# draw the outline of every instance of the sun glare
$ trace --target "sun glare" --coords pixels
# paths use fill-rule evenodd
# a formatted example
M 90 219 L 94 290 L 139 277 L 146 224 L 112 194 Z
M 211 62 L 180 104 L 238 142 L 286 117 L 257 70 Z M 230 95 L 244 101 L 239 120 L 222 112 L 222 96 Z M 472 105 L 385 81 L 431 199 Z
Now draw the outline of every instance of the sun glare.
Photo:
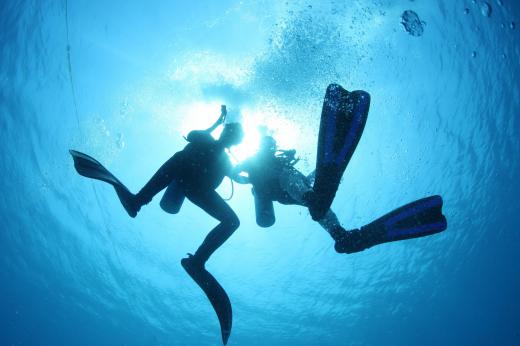
M 183 119 L 181 126 L 181 132 L 185 137 L 191 130 L 203 130 L 209 128 L 217 120 L 220 115 L 220 111 L 221 103 L 217 102 L 196 102 L 183 105 L 179 107 L 178 113 L 182 115 Z M 213 134 L 217 139 L 220 134 L 221 128 L 219 132 L 215 131 Z
M 255 109 L 245 108 L 241 110 L 241 122 L 244 129 L 244 139 L 241 144 L 231 149 L 231 152 L 237 162 L 240 162 L 252 156 L 258 151 L 261 137 L 264 135 L 270 135 L 274 137 L 281 148 L 294 148 L 296 143 L 297 133 L 297 128 L 295 124 L 288 120 L 281 117 L 271 110 Z
M 234 165 L 252 156 L 258 151 L 260 140 L 262 135 L 270 135 L 275 138 L 280 148 L 288 149 L 295 148 L 298 131 L 298 127 L 293 122 L 283 118 L 270 109 L 260 109 L 242 108 L 238 115 L 234 111 L 228 113 L 228 121 L 238 121 L 242 124 L 244 132 L 244 138 L 241 144 L 231 148 L 231 157 Z M 179 111 L 183 116 L 183 120 L 181 127 L 181 133 L 186 136 L 191 130 L 208 128 L 218 119 L 221 103 L 217 102 L 196 102 L 180 107 Z M 218 138 L 222 130 L 221 126 L 211 134 L 215 137 L 213 138 Z

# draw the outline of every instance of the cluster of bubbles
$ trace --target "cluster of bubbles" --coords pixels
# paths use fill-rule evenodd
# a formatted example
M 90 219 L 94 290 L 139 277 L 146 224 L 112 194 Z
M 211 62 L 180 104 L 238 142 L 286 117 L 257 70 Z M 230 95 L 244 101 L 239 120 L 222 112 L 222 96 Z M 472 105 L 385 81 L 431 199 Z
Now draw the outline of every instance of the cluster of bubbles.
M 493 9 L 490 3 L 485 1 L 479 3 L 477 0 L 472 0 L 473 5 L 478 6 L 479 9 L 482 16 L 487 17 L 491 17 L 493 12 Z M 514 30 L 516 26 L 515 21 L 510 21 L 507 26 L 512 30 Z M 467 15 L 471 12 L 470 8 L 466 7 L 463 12 Z M 471 54 L 472 58 L 476 58 L 477 56 L 477 52 L 473 50 Z M 502 7 L 504 3 L 502 0 L 497 0 L 497 4 Z M 502 22 L 501 27 L 502 28 L 506 28 L 506 24 Z M 504 53 L 500 55 L 503 58 L 507 57 Z
M 405 10 L 401 16 L 401 23 L 406 31 L 413 36 L 421 36 L 424 32 L 424 28 L 425 22 L 420 19 L 417 13 L 411 10 Z
M 420 19 L 418 14 L 411 10 L 407 10 L 402 13 L 401 18 L 401 23 L 406 32 L 413 36 L 423 36 L 424 30 L 425 22 Z M 493 9 L 490 3 L 485 1 L 480 2 L 476 0 L 472 0 L 473 5 L 477 6 L 482 16 L 487 17 L 492 17 Z M 506 25 L 512 30 L 516 29 L 516 24 L 513 20 Z M 470 7 L 465 7 L 463 12 L 467 15 L 471 13 Z M 472 51 L 471 55 L 474 59 L 478 56 L 476 51 Z M 502 7 L 504 3 L 502 0 L 497 0 L 497 4 Z M 502 23 L 500 27 L 505 28 L 506 24 Z M 506 58 L 505 54 L 502 54 L 502 58 Z
M 477 0 L 473 0 L 472 3 L 476 6 L 478 6 L 481 14 L 485 17 L 491 17 L 492 13 L 493 13 L 493 9 L 490 3 L 484 1 L 479 4 Z M 516 26 L 514 21 L 511 21 L 509 24 L 510 29 L 515 29 Z M 465 7 L 464 10 L 464 14 L 469 14 L 471 11 L 469 7 Z M 502 0 L 497 0 L 498 5 L 501 6 L 504 4 Z M 502 24 L 502 27 L 505 27 L 505 24 Z
M 480 5 L 480 9 L 483 16 L 488 17 L 490 17 L 492 13 L 492 8 L 490 4 L 486 2 L 485 2 Z

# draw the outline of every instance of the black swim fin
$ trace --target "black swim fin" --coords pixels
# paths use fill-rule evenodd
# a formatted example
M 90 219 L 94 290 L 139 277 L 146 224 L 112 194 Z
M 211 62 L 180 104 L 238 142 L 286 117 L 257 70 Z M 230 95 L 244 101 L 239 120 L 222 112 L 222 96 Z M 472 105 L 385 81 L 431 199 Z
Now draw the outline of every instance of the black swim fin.
M 445 231 L 447 227 L 447 221 L 442 212 L 443 201 L 441 196 L 435 195 L 418 200 L 403 206 L 358 229 L 345 232 L 342 238 L 336 241 L 335 248 L 338 253 L 352 253 L 359 252 L 378 244 L 407 239 L 422 237 Z
M 312 192 L 304 196 L 313 220 L 320 220 L 330 207 L 334 198 L 344 172 L 355 150 L 363 132 L 367 119 L 370 103 L 370 95 L 364 91 L 356 91 L 350 92 L 337 84 L 330 84 L 327 89 L 323 103 L 318 140 L 318 148 L 315 179 Z
M 186 271 L 190 276 L 204 292 L 208 298 L 216 313 L 220 324 L 223 344 L 226 345 L 230 336 L 232 325 L 232 309 L 229 297 L 225 291 L 215 278 L 205 269 L 203 265 L 196 261 L 193 255 L 189 254 L 189 257 L 181 260 L 181 264 Z
M 129 191 L 127 187 L 111 173 L 100 163 L 89 155 L 73 150 L 69 150 L 70 155 L 71 154 L 74 161 L 74 167 L 79 174 L 85 177 L 103 181 L 109 183 L 114 187 L 119 198 L 124 208 L 131 217 L 135 217 L 139 209 L 134 202 L 135 199 L 133 194 Z

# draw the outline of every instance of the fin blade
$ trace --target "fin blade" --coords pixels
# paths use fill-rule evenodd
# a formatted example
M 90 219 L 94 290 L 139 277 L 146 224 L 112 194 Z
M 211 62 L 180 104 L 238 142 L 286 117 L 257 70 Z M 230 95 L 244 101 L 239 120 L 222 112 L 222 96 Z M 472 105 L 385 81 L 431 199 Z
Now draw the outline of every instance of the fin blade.
M 194 266 L 190 266 L 189 259 L 185 259 L 181 260 L 181 264 L 188 274 L 203 291 L 209 300 L 215 311 L 219 320 L 223 344 L 226 345 L 230 336 L 232 325 L 232 309 L 229 297 L 223 288 L 213 276 L 205 269 L 203 267 L 199 268 L 195 268 Z
M 441 196 L 435 195 L 414 201 L 396 209 L 365 226 L 361 227 L 361 234 L 367 241 L 368 247 L 382 243 L 422 237 L 442 232 L 447 229 L 447 222 L 446 218 L 442 213 L 443 200 Z
M 73 150 L 69 150 L 74 162 L 74 166 L 77 172 L 81 175 L 85 177 L 103 181 L 115 186 L 117 185 L 124 186 L 119 180 L 98 161 L 92 157 L 86 154 Z
M 309 208 L 314 221 L 322 218 L 330 207 L 337 191 L 344 172 L 350 161 L 362 135 L 367 119 L 370 103 L 370 95 L 364 91 L 357 91 L 349 92 L 337 84 L 330 84 L 327 89 L 324 99 L 321 117 L 318 141 L 318 148 L 316 168 L 316 176 L 313 187 L 314 193 L 313 200 L 309 201 Z
M 127 212 L 131 217 L 136 217 L 138 209 L 134 204 L 133 195 L 124 184 L 109 171 L 98 161 L 92 157 L 79 151 L 69 150 L 74 162 L 74 167 L 79 174 L 85 177 L 106 182 L 112 185 L 115 189 L 118 197 L 121 203 Z

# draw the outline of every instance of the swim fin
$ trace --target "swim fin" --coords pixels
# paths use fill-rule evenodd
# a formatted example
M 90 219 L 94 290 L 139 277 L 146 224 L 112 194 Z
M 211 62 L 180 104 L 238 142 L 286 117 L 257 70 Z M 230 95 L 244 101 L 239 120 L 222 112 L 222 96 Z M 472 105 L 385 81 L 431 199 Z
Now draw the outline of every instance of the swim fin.
M 133 200 L 135 200 L 134 196 L 123 183 L 119 180 L 100 163 L 89 155 L 73 150 L 69 150 L 70 155 L 71 154 L 74 161 L 74 167 L 79 174 L 85 177 L 103 181 L 109 183 L 114 187 L 119 198 L 124 208 L 131 217 L 135 217 L 139 209 Z
M 370 103 L 370 95 L 364 91 L 356 91 L 350 92 L 337 84 L 330 84 L 327 89 L 323 103 L 318 140 L 318 148 L 315 179 L 312 192 L 305 197 L 306 202 L 313 220 L 320 220 L 330 207 L 334 198 L 344 172 L 355 150 L 363 132 L 367 119 Z
M 427 236 L 444 231 L 447 227 L 447 221 L 442 212 L 443 201 L 441 196 L 435 195 L 412 202 L 397 209 L 358 229 L 345 232 L 342 238 L 336 241 L 335 248 L 338 253 L 352 253 L 359 252 L 376 245 L 388 242 Z
M 219 320 L 223 344 L 226 345 L 230 336 L 232 325 L 232 309 L 229 297 L 225 291 L 215 278 L 204 268 L 203 264 L 196 261 L 194 256 L 188 253 L 189 257 L 181 260 L 181 264 L 188 274 L 205 293 L 213 307 Z

